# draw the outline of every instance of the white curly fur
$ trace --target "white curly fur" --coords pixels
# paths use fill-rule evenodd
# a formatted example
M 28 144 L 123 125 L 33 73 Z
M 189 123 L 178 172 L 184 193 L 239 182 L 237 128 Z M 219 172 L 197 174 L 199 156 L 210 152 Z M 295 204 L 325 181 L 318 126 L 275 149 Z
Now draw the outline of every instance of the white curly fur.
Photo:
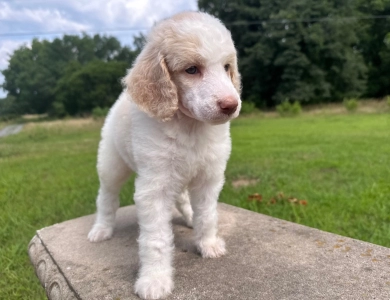
M 99 242 L 110 238 L 113 233 L 116 211 L 119 206 L 119 194 L 121 187 L 132 172 L 137 172 L 134 200 L 136 204 L 140 229 L 139 244 L 140 269 L 134 290 L 142 299 L 160 299 L 170 294 L 173 288 L 173 235 L 171 227 L 171 214 L 175 205 L 182 214 L 188 226 L 193 226 L 197 248 L 204 258 L 218 257 L 225 254 L 225 243 L 217 234 L 217 201 L 224 182 L 224 173 L 231 149 L 229 120 L 238 116 L 240 108 L 240 78 L 237 68 L 236 52 L 229 32 L 216 18 L 204 13 L 189 12 L 174 16 L 157 24 L 149 35 L 145 47 L 123 81 L 126 88 L 112 108 L 104 124 L 98 155 L 98 170 L 100 185 L 97 201 L 97 215 L 95 223 L 88 236 L 90 242 Z M 199 71 L 195 74 L 188 74 L 186 70 L 195 65 Z M 227 105 L 234 108 L 227 112 L 221 109 Z

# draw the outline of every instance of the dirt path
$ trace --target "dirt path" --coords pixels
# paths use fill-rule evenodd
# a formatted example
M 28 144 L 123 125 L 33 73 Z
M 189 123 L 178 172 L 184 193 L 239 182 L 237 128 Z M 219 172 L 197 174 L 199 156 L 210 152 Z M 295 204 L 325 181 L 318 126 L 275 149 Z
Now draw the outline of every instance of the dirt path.
M 1 130 L 0 131 L 0 138 L 19 133 L 22 130 L 23 126 L 22 124 L 18 124 L 14 125 L 11 125 L 7 126 Z

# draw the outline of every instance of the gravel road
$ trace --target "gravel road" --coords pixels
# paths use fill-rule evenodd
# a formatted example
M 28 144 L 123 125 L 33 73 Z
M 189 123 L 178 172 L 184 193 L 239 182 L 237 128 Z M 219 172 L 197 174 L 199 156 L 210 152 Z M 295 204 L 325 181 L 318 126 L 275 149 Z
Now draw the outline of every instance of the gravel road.
M 22 124 L 18 124 L 16 125 L 11 125 L 7 126 L 4 128 L 0 130 L 0 138 L 3 137 L 19 133 L 22 130 L 23 126 Z

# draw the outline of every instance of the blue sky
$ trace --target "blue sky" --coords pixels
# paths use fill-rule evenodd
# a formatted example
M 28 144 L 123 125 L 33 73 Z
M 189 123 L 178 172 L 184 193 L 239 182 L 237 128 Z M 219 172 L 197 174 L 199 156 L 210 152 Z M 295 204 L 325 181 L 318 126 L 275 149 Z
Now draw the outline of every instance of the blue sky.
M 133 35 L 141 31 L 146 32 L 157 21 L 181 11 L 197 10 L 197 0 L 191 0 L 45 0 L 0 0 L 0 70 L 7 68 L 9 56 L 16 49 L 24 44 L 29 45 L 34 37 L 51 40 L 65 33 L 70 34 L 75 34 L 83 32 L 106 34 L 116 36 L 123 44 L 131 45 Z M 6 96 L 5 92 L 0 88 L 0 98 Z M 0 73 L 0 84 L 5 80 Z M 42 34 L 54 32 L 56 34 Z

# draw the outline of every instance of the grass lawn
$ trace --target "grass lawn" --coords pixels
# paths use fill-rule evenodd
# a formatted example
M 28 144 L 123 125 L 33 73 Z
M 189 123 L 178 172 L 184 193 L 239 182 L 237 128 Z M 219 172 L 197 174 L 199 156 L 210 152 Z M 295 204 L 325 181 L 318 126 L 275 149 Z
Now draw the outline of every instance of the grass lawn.
M 309 226 L 390 247 L 390 114 L 352 114 L 348 115 L 304 115 L 296 118 L 262 117 L 258 115 L 239 118 L 232 123 L 233 152 L 226 173 L 226 183 L 221 195 L 220 201 Z M 37 229 L 94 212 L 98 181 L 95 168 L 99 131 L 102 123 L 88 120 L 71 120 L 66 122 L 43 123 L 29 124 L 20 134 L 0 139 L 0 292 L 3 299 L 45 299 L 44 292 L 34 274 L 27 255 L 27 245 Z M 121 195 L 122 205 L 132 204 L 133 178 L 125 187 Z M 263 200 L 250 200 L 247 195 L 260 194 Z M 294 198 L 306 201 L 294 203 Z

